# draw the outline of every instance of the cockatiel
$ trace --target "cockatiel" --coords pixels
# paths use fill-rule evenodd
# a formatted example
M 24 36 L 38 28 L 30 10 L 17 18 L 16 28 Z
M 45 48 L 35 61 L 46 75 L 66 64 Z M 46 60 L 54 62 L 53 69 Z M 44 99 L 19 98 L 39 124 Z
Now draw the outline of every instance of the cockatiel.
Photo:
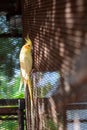
M 31 75 L 32 67 L 32 50 L 33 46 L 32 48 L 32 42 L 29 38 L 28 36 L 25 40 L 26 42 L 24 46 L 23 44 L 23 47 L 21 49 L 19 58 L 20 60 L 20 65 L 21 77 L 20 86 L 19 90 L 21 90 L 22 85 L 24 84 L 24 88 L 26 88 L 27 85 L 28 87 L 30 96 L 31 108 L 31 117 L 33 114 L 33 100 L 32 87 L 30 75 Z M 34 120 L 33 118 L 32 121 Z
M 25 87 L 27 85 L 29 89 L 30 97 L 31 101 L 32 99 L 32 88 L 30 76 L 32 69 L 32 41 L 28 38 L 24 40 L 26 40 L 25 46 L 24 44 L 22 48 L 21 47 L 20 55 L 19 60 L 20 58 L 20 64 L 21 78 L 20 88 L 21 90 L 21 86 L 23 85 L 23 82 Z

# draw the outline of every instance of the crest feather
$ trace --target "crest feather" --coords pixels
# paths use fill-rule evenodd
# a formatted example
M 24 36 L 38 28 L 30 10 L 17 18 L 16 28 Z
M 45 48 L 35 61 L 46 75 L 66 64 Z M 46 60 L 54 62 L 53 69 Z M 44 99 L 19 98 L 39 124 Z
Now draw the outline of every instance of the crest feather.
M 28 44 L 32 45 L 32 42 L 28 35 L 27 36 L 25 39 L 27 45 Z

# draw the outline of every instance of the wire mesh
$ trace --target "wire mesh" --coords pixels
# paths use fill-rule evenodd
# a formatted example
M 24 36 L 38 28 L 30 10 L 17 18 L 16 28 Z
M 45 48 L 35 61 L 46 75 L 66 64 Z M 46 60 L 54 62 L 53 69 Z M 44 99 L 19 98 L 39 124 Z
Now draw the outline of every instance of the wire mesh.
M 60 85 L 60 76 L 59 72 L 55 71 L 56 72 L 44 72 L 46 73 L 41 72 L 33 73 L 33 90 L 34 104 L 34 108 L 35 122 L 36 126 L 35 124 L 35 129 L 45 130 L 47 129 L 51 130 L 53 129 L 58 130 L 59 127 L 63 127 L 61 123 L 59 122 L 58 121 L 58 116 L 60 116 L 60 114 L 58 110 L 57 110 L 58 108 L 55 101 L 52 97 L 54 95 L 55 95 L 57 90 Z M 62 118 L 59 119 L 62 120 Z M 54 77 L 54 81 L 53 79 Z
M 4 39 L 6 38 L 2 39 L 4 38 L 0 39 L 1 43 L 0 55 L 1 57 L 0 72 L 0 82 L 1 90 L 0 88 L 1 95 L 0 93 L 0 98 L 17 98 L 16 96 L 20 93 L 18 93 L 20 82 L 20 77 L 19 62 L 19 53 L 21 45 L 22 40 L 19 38 L 20 39 L 15 38 L 17 39 L 13 38 L 8 38 Z
M 33 42 L 34 50 L 34 68 L 35 72 L 31 75 L 33 75 L 34 96 L 35 100 L 34 105 L 36 111 L 35 114 L 35 121 L 36 119 L 35 129 L 39 130 L 44 129 L 42 130 L 63 129 L 67 129 L 66 126 L 66 117 L 65 113 L 66 107 L 67 104 L 73 102 L 78 102 L 83 101 L 87 102 L 86 91 L 87 93 L 87 83 L 85 78 L 84 81 L 80 80 L 80 72 L 82 73 L 83 70 L 86 70 L 81 63 L 87 59 L 83 56 L 80 56 L 82 55 L 81 50 L 87 46 L 87 38 L 86 33 L 87 19 L 86 15 L 87 11 L 87 2 L 84 0 L 83 1 L 79 0 L 74 1 L 72 0 L 63 0 L 59 1 L 53 0 L 42 1 L 38 0 L 37 1 L 33 0 L 24 0 L 23 3 L 23 34 L 24 38 L 28 34 Z M 59 77 L 56 81 L 56 72 Z M 80 55 L 79 60 L 74 60 L 79 56 Z M 75 130 L 71 122 L 71 124 L 72 128 L 71 129 Z M 83 129 L 81 125 L 79 129 Z M 79 105 L 78 107 L 78 112 L 79 110 Z M 54 122 L 56 122 L 56 127 Z M 80 59 L 83 59 L 82 62 Z M 66 80 L 67 82 L 64 81 Z M 70 87 L 68 86 L 71 85 Z M 47 116 L 48 118 L 45 117 Z M 48 119 L 47 121 L 45 120 Z
M 67 130 L 70 130 L 77 129 L 75 130 L 79 129 L 77 130 L 81 129 L 82 130 L 87 128 L 87 124 L 86 126 L 87 122 L 87 103 L 86 102 L 82 103 L 84 102 L 77 104 L 72 104 L 72 107 L 68 107 L 68 108 L 66 112 L 66 121 L 67 119 L 66 123 L 67 122 L 66 126 Z M 77 106 L 78 104 L 79 106 L 80 107 Z
M 87 16 L 86 18 L 87 10 L 87 1 L 83 0 L 63 0 L 59 1 L 53 0 L 42 1 L 38 0 L 37 1 L 33 0 L 23 0 L 22 6 L 23 18 L 23 38 L 25 38 L 28 34 L 33 42 L 34 52 L 33 54 L 34 58 L 33 62 L 34 70 L 32 74 L 33 85 L 34 109 L 35 130 L 54 130 L 59 129 L 63 130 L 70 129 L 72 130 L 77 129 L 83 129 L 87 127 L 86 121 L 86 117 L 82 116 L 84 118 L 82 119 L 79 117 L 81 113 L 86 114 L 86 109 L 83 113 L 83 107 L 81 111 L 80 109 L 81 106 L 85 106 L 83 104 L 77 106 L 78 108 L 75 107 L 75 110 L 70 110 L 66 107 L 68 103 L 75 102 L 79 103 L 80 102 L 87 102 L 87 77 L 86 66 L 86 62 L 87 50 L 82 52 L 83 48 L 87 48 L 87 32 L 86 28 L 87 24 Z M 20 48 L 22 44 L 21 44 L 20 40 L 16 40 L 12 39 L 1 39 L 0 61 L 1 63 L 0 67 L 1 69 L 0 83 L 1 89 L 1 99 L 4 95 L 4 98 L 12 98 L 23 97 L 24 92 L 19 94 L 18 89 L 19 85 L 20 77 L 16 77 L 18 74 L 19 67 L 18 66 L 18 57 Z M 26 110 L 28 110 L 27 121 L 27 129 L 31 129 L 32 122 L 30 118 L 28 118 L 29 114 L 30 103 L 29 101 Z M 7 32 L 8 30 L 7 25 L 2 26 L 2 23 L 6 22 L 5 17 L 2 16 L 1 21 L 2 19 L 1 26 L 1 32 Z M 72 114 L 76 116 L 71 118 L 69 123 L 67 118 Z M 12 26 L 14 18 L 12 19 L 11 24 Z M 8 78 L 9 82 L 5 80 Z M 15 95 L 13 93 L 15 88 Z M 77 60 L 76 57 L 80 57 Z M 67 116 L 65 115 L 67 111 Z M 73 62 L 76 61 L 76 63 Z
M 22 38 L 18 37 L 15 37 L 13 34 L 13 37 L 9 37 L 9 36 L 10 35 L 5 35 L 10 33 L 10 28 L 12 28 L 12 26 L 11 24 L 9 28 L 8 22 L 6 18 L 6 13 L 1 13 L 0 16 L 0 24 L 1 24 L 0 28 L 1 32 L 0 30 L 0 35 L 4 34 L 3 35 L 4 37 L 1 37 L 0 40 L 0 87 L 1 85 L 0 94 L 0 98 L 17 98 L 18 94 L 20 95 L 22 95 L 18 93 L 19 86 L 20 82 L 20 76 L 19 61 L 19 57 L 20 49 L 22 45 Z M 17 28 L 17 24 L 16 22 L 15 28 Z M 22 26 L 20 22 L 20 24 L 22 30 Z M 17 16 L 17 18 L 21 18 L 19 17 Z M 8 36 L 6 37 L 4 36 Z M 22 94 L 23 96 L 23 93 Z
M 21 18 L 17 16 L 12 19 L 14 21 L 9 21 L 13 23 L 8 24 L 9 22 L 6 18 L 6 14 L 5 12 L 1 13 L 0 11 L 0 130 L 20 130 L 27 129 L 22 127 L 24 127 L 24 123 L 23 125 L 25 119 L 24 115 L 26 114 L 21 111 L 24 111 L 24 108 L 20 110 L 20 109 L 18 105 L 19 104 L 15 104 L 14 99 L 24 98 L 24 88 L 23 90 L 19 92 L 20 81 L 20 77 L 19 60 L 19 55 L 20 49 L 22 45 L 22 38 L 20 37 L 16 37 L 19 32 L 19 35 L 22 31 L 22 26 L 20 20 L 20 27 L 19 25 L 17 26 L 16 18 L 20 18 L 19 19 Z M 12 32 L 12 28 L 14 31 L 14 32 Z M 15 25 L 14 24 L 14 22 L 16 22 Z M 21 123 L 22 125 L 22 126 L 20 125 Z M 15 31 L 16 30 L 16 33 Z M 13 100 L 10 100 L 11 99 Z M 22 105 L 23 107 L 23 104 Z
M 0 121 L 0 129 L 3 130 L 18 130 L 18 121 L 13 120 L 15 121 L 10 120 L 12 121 L 8 120 L 3 120 L 5 121 L 1 120 Z

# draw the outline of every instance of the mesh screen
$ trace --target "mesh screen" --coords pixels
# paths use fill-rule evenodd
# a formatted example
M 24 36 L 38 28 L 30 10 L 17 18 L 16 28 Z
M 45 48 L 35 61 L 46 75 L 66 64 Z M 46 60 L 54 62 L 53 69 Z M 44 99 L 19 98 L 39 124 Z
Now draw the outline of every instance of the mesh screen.
M 17 35 L 15 34 L 19 34 L 18 35 L 22 32 L 21 21 L 20 23 L 21 17 L 17 16 L 12 18 L 11 21 L 7 21 L 6 17 L 6 13 L 4 12 L 0 13 L 0 130 L 16 130 L 20 129 L 24 130 L 23 125 L 21 128 L 20 124 L 23 124 L 25 119 L 24 118 L 24 113 L 22 113 L 23 115 L 21 116 L 21 111 L 22 111 L 25 109 L 23 108 L 22 107 L 20 111 L 20 109 L 17 103 L 14 102 L 14 99 L 24 98 L 24 88 L 23 90 L 19 92 L 20 81 L 20 77 L 19 60 L 19 55 L 20 49 L 22 45 L 22 38 L 20 37 L 16 37 Z M 22 122 L 18 119 L 22 118 Z M 13 100 L 8 100 L 11 99 Z M 18 25 L 17 23 L 18 21 Z M 22 105 L 23 107 L 23 104 Z
M 19 98 L 21 93 L 18 92 L 20 83 L 20 77 L 19 62 L 19 54 L 20 48 L 22 44 L 22 39 L 20 38 L 16 39 L 18 38 L 1 38 L 0 41 L 1 45 L 0 43 L 1 46 L 0 51 L 0 58 L 1 56 L 0 61 L 1 61 L 0 64 L 0 84 L 1 88 L 0 91 L 1 95 L 0 93 L 0 98 L 17 98 L 19 95 Z
M 0 37 L 1 35 L 0 40 L 0 89 L 1 87 L 0 92 L 0 98 L 18 98 L 18 96 L 21 97 L 20 95 L 24 95 L 22 94 L 24 93 L 18 93 L 20 81 L 20 77 L 19 60 L 19 55 L 20 49 L 22 46 L 22 38 L 18 37 L 15 37 L 15 33 L 18 33 L 16 32 L 14 31 L 18 31 L 18 32 L 19 35 L 22 31 L 22 26 L 20 20 L 21 22 L 21 16 L 19 16 L 13 17 L 13 20 L 11 24 L 11 21 L 7 21 L 6 17 L 6 13 L 1 13 L 0 11 Z M 20 22 L 20 27 L 19 25 Z M 21 28 L 21 32 L 20 30 Z M 21 96 L 23 97 L 25 96 Z M 11 36 L 13 37 L 10 37 Z
M 3 120 L 5 121 L 1 120 L 0 121 L 0 129 L 3 130 L 18 130 L 18 122 L 14 120 L 15 121 L 11 121 Z
M 34 65 L 37 70 L 41 71 L 52 70 L 50 71 L 56 70 L 60 70 L 63 72 L 68 71 L 66 70 L 70 69 L 72 62 L 72 57 L 77 54 L 79 54 L 80 49 L 84 46 L 82 45 L 86 45 L 86 32 L 85 28 L 86 24 L 86 15 L 85 15 L 87 11 L 86 6 L 86 1 L 82 1 L 82 2 L 70 0 L 71 1 L 60 0 L 62 1 L 54 1 L 50 0 L 46 1 L 36 1 L 26 0 L 28 1 L 24 1 L 24 6 L 23 10 L 24 16 L 23 14 L 24 21 L 23 19 L 24 33 L 25 37 L 28 32 L 29 34 L 32 39 L 34 43 Z
M 80 70 L 85 67 L 81 67 L 85 65 L 80 64 L 85 61 L 84 56 L 80 57 L 78 63 L 74 69 L 74 59 L 79 56 L 83 48 L 87 46 L 87 34 L 86 29 L 87 23 L 87 19 L 86 15 L 87 11 L 87 2 L 84 0 L 49 0 L 45 1 L 37 0 L 24 0 L 23 3 L 23 34 L 24 38 L 28 34 L 33 42 L 34 50 L 34 73 L 32 74 L 33 80 L 34 91 L 35 123 L 35 129 L 40 130 L 68 129 L 72 129 L 74 130 L 75 127 L 72 122 L 68 124 L 68 128 L 66 128 L 66 119 L 65 110 L 67 103 L 71 102 L 72 101 L 74 102 L 87 101 L 87 95 L 86 97 L 87 89 L 87 80 L 84 80 L 85 84 L 79 79 L 80 71 Z M 70 89 L 67 83 L 67 85 L 64 84 L 65 75 L 68 75 L 69 81 L 72 84 Z M 85 129 L 87 124 L 82 122 L 82 124 L 77 129 Z M 79 105 L 78 107 L 78 112 L 75 113 L 79 113 Z M 70 124 L 73 127 L 69 127 Z M 80 58 L 84 60 L 81 61 Z M 72 74 L 73 73 L 73 76 L 71 76 Z M 80 81 L 82 82 L 77 82 Z M 84 128 L 83 127 L 84 124 Z
M 66 111 L 66 118 L 67 116 L 66 121 L 66 126 L 67 130 L 73 130 L 74 129 L 76 130 L 79 129 L 77 130 L 81 129 L 82 130 L 87 129 L 87 111 L 86 107 L 87 109 L 87 104 L 85 103 L 81 103 L 83 104 L 80 103 L 78 104 L 72 104 L 72 108 L 71 106 L 67 108 L 69 109 Z M 77 106 L 79 105 L 79 107 Z
M 86 111 L 80 110 L 80 106 L 73 111 L 69 110 L 68 109 L 66 118 L 65 111 L 66 106 L 71 100 L 71 96 L 74 102 L 80 102 L 87 101 L 87 95 L 86 97 L 87 89 L 87 78 L 82 78 L 84 77 L 84 72 L 86 77 L 87 77 L 86 69 L 86 56 L 87 50 L 82 57 L 80 54 L 83 48 L 87 46 L 87 32 L 86 28 L 87 24 L 87 16 L 86 18 L 87 10 L 87 1 L 83 0 L 60 0 L 62 1 L 54 0 L 43 0 L 45 1 L 37 0 L 23 0 L 22 7 L 23 11 L 23 38 L 28 34 L 33 42 L 34 50 L 33 57 L 34 55 L 34 60 L 33 65 L 35 70 L 32 75 L 33 83 L 34 97 L 35 129 L 39 130 L 44 129 L 52 130 L 61 129 L 86 129 L 86 117 L 83 116 L 84 120 L 80 114 L 82 113 L 86 115 Z M 20 94 L 18 91 L 20 78 L 19 73 L 19 60 L 18 58 L 21 45 L 22 47 L 22 42 L 20 38 L 18 39 L 8 38 L 6 39 L 0 38 L 0 89 L 0 98 L 15 98 L 24 97 L 24 90 Z M 0 34 L 6 33 L 10 31 L 8 27 L 8 23 L 6 23 L 6 16 L 0 15 Z M 14 36 L 17 31 L 21 32 L 19 24 L 14 28 L 13 24 L 16 20 L 17 16 L 10 20 L 11 31 Z M 68 82 L 71 84 L 71 88 L 62 81 L 66 78 L 65 75 L 66 73 L 70 79 Z M 80 56 L 78 61 L 79 65 L 77 64 L 75 69 L 73 66 L 73 58 Z M 71 116 L 71 119 L 69 119 L 69 115 L 73 115 L 71 113 L 76 116 L 74 117 Z M 66 123 L 68 128 L 65 127 Z M 68 117 L 69 121 L 66 120 Z M 3 123 L 5 121 L 0 121 Z M 28 121 L 27 123 L 32 123 Z M 16 29 L 19 27 L 19 30 Z M 32 125 L 30 124 L 29 128 Z M 81 73 L 80 75 L 79 70 Z M 83 71 L 80 70 L 83 69 Z
M 23 99 L 0 99 L 0 129 L 3 130 L 20 130 L 18 129 L 23 130 L 27 128 L 25 127 L 24 129 L 25 123 L 25 111 L 24 113 L 25 105 L 24 107 L 25 103 Z

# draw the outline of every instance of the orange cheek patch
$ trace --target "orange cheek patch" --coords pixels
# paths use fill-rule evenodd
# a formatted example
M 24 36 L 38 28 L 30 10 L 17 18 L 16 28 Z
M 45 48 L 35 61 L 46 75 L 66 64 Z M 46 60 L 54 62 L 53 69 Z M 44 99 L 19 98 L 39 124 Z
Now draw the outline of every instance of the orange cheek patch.
M 28 49 L 29 49 L 29 46 L 26 45 L 25 48 Z

